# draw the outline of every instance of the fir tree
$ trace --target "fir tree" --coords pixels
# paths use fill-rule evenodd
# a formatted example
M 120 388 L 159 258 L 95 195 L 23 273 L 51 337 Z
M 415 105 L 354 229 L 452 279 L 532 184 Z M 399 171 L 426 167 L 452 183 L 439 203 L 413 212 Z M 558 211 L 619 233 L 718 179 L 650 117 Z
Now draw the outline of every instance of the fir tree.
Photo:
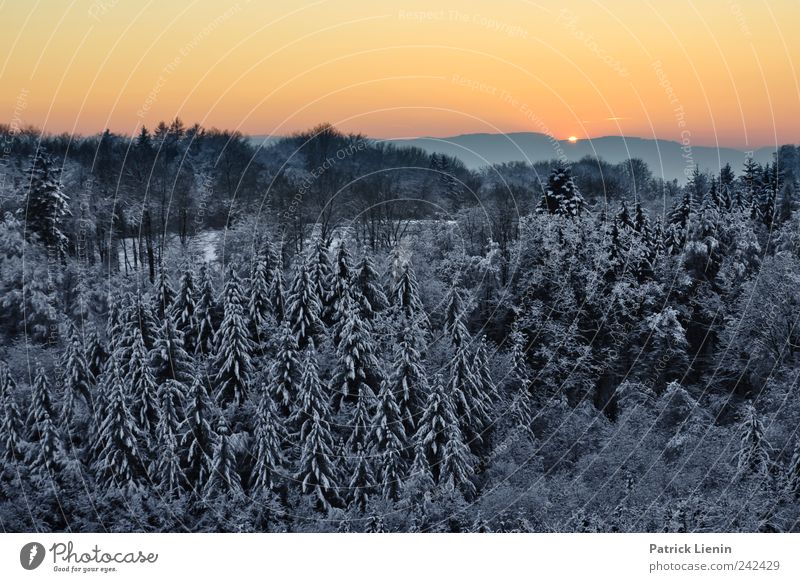
M 211 468 L 211 456 L 214 450 L 215 436 L 211 426 L 217 416 L 217 412 L 209 395 L 205 380 L 199 373 L 191 386 L 185 406 L 186 417 L 181 426 L 181 441 L 180 449 L 186 453 L 182 465 L 189 485 L 196 492 L 202 490 L 210 476 Z
M 322 383 L 320 379 L 316 351 L 311 343 L 305 351 L 302 363 L 302 376 L 297 397 L 296 406 L 290 419 L 290 424 L 299 435 L 301 442 L 307 438 L 311 428 L 311 423 L 316 414 L 322 421 L 329 424 L 331 416 L 330 403 L 323 393 Z
M 548 183 L 539 206 L 540 211 L 563 216 L 576 217 L 580 215 L 584 206 L 584 200 L 572 178 L 570 170 L 566 165 L 560 164 L 554 168 L 548 179 Z
M 173 380 L 183 383 L 188 383 L 194 370 L 192 358 L 185 348 L 184 336 L 177 327 L 172 314 L 167 312 L 158 331 L 154 347 L 150 355 L 150 364 L 155 381 L 159 385 L 168 380 Z
M 63 384 L 64 390 L 62 412 L 61 418 L 65 426 L 69 426 L 73 419 L 75 411 L 75 398 L 81 398 L 88 412 L 92 411 L 92 393 L 93 376 L 88 363 L 84 346 L 80 333 L 74 324 L 70 324 L 68 343 L 62 355 L 61 362 L 61 372 L 63 376 Z
M 137 431 L 148 443 L 153 444 L 156 434 L 156 428 L 158 421 L 158 388 L 150 366 L 150 355 L 147 351 L 145 345 L 138 328 L 132 328 L 132 343 L 130 351 L 130 360 L 128 364 L 127 378 L 129 383 L 132 400 L 130 404 L 130 411 L 136 423 Z
M 36 371 L 32 388 L 31 397 L 31 404 L 29 408 L 27 419 L 27 424 L 31 441 L 36 442 L 40 440 L 42 436 L 40 430 L 44 423 L 45 415 L 51 419 L 58 418 L 52 399 L 52 389 L 45 369 L 40 365 L 38 365 Z
M 195 289 L 194 280 L 191 271 L 186 270 L 181 277 L 177 294 L 171 309 L 171 313 L 176 329 L 183 335 L 184 348 L 188 354 L 193 354 L 196 352 L 199 329 L 197 315 L 196 296 L 197 290 Z
M 312 271 L 315 267 L 311 262 L 313 257 L 309 256 L 298 268 L 287 300 L 286 317 L 290 324 L 299 349 L 305 349 L 309 342 L 320 336 L 323 329 L 320 317 L 322 306 L 318 293 L 318 284 L 312 277 Z
M 454 405 L 449 394 L 445 388 L 441 377 L 438 373 L 434 378 L 425 408 L 419 423 L 414 439 L 417 458 L 412 469 L 412 474 L 424 469 L 430 473 L 435 483 L 439 483 L 445 456 L 445 449 L 448 439 L 455 438 L 464 439 L 460 432 L 459 424 Z
M 740 442 L 740 447 L 736 454 L 737 472 L 740 476 L 753 475 L 764 479 L 768 477 L 771 464 L 769 453 L 772 449 L 764 434 L 764 427 L 753 404 L 749 402 L 745 407 L 743 420 L 739 428 Z
M 254 436 L 255 442 L 254 464 L 251 475 L 251 490 L 264 492 L 275 489 L 278 485 L 281 477 L 281 472 L 286 463 L 286 459 L 283 451 L 287 437 L 283 424 L 279 420 L 276 408 L 266 389 L 264 389 L 258 404 Z
M 93 324 L 88 324 L 85 336 L 85 350 L 86 358 L 91 379 L 91 384 L 95 384 L 102 373 L 108 358 L 108 354 L 102 344 L 98 336 L 97 330 Z
M 394 372 L 390 378 L 389 383 L 390 390 L 396 395 L 404 428 L 407 435 L 413 435 L 417 427 L 417 422 L 426 402 L 429 389 L 426 374 L 420 353 L 416 347 L 417 343 L 417 334 L 407 327 L 402 334 L 393 366 Z
M 283 272 L 282 265 L 277 261 L 271 274 L 271 282 L 269 292 L 269 299 L 273 316 L 278 326 L 284 322 L 286 308 L 284 297 Z
M 186 481 L 181 467 L 178 442 L 183 406 L 184 385 L 174 380 L 168 379 L 159 388 L 159 397 L 160 407 L 156 432 L 156 448 L 157 452 L 153 474 L 155 479 L 158 483 L 161 491 L 169 498 L 176 496 Z
M 348 487 L 349 500 L 350 506 L 357 508 L 359 512 L 364 512 L 375 487 L 375 481 L 373 473 L 363 449 L 360 444 L 355 455 L 355 461 Z
M 363 316 L 368 320 L 372 320 L 376 314 L 385 310 L 388 306 L 388 301 L 384 292 L 380 284 L 380 277 L 375 267 L 369 252 L 364 252 L 356 272 L 353 283 L 357 292 L 356 296 L 361 300 L 361 308 Z
M 297 343 L 287 320 L 281 326 L 278 351 L 270 371 L 270 383 L 268 389 L 271 398 L 278 406 L 281 413 L 284 417 L 289 415 L 294 404 L 300 376 L 300 364 Z
M 332 338 L 334 345 L 338 345 L 342 328 L 347 315 L 346 311 L 350 308 L 351 301 L 354 297 L 355 289 L 352 282 L 353 277 L 349 254 L 346 244 L 342 241 L 338 246 L 336 257 L 331 276 L 331 280 L 328 285 L 328 296 L 325 302 L 327 306 L 325 320 L 327 324 L 333 328 Z
M 133 416 L 130 412 L 126 399 L 126 392 L 120 368 L 116 362 L 116 358 L 112 356 L 107 393 L 108 400 L 104 407 L 104 416 L 101 423 L 98 438 L 99 455 L 95 463 L 95 472 L 97 479 L 107 487 L 115 486 L 120 489 L 125 489 L 135 484 L 143 475 L 142 459 L 138 449 L 138 433 Z
M 534 414 L 532 408 L 530 389 L 531 379 L 526 357 L 526 350 L 527 340 L 524 334 L 515 325 L 509 337 L 511 344 L 511 368 L 507 376 L 506 390 L 512 395 L 512 401 L 510 407 L 510 416 L 514 425 L 530 432 Z
M 392 294 L 392 304 L 394 307 L 405 320 L 405 325 L 413 325 L 421 331 L 427 327 L 428 319 L 419 295 L 418 285 L 412 264 L 409 259 L 403 263 L 400 267 L 398 278 L 394 286 Z
M 24 439 L 23 433 L 24 427 L 15 398 L 16 384 L 10 372 L 6 363 L 0 360 L 0 445 L 2 449 L 2 463 L 9 465 L 22 458 Z
M 325 511 L 341 505 L 337 474 L 333 456 L 333 438 L 330 431 L 329 423 L 321 418 L 318 412 L 314 411 L 313 415 L 307 422 L 305 433 L 300 442 L 301 452 L 298 469 L 293 477 L 300 483 L 302 494 L 313 494 L 316 499 L 318 509 Z
M 217 308 L 212 280 L 209 272 L 208 265 L 204 263 L 200 268 L 199 274 L 198 291 L 199 295 L 196 301 L 196 311 L 195 311 L 197 323 L 196 352 L 207 357 L 215 353 L 215 335 L 216 312 Z
M 235 494 L 242 493 L 241 480 L 236 468 L 236 458 L 232 447 L 230 429 L 223 415 L 219 415 L 213 454 L 211 462 L 211 472 L 206 485 L 206 497 L 222 494 Z
M 262 252 L 256 256 L 249 281 L 248 298 L 248 305 L 250 338 L 258 347 L 264 340 L 264 331 L 268 322 L 272 319 L 272 307 L 270 299 L 270 288 L 271 284 L 268 257 Z
M 176 297 L 175 291 L 171 285 L 168 274 L 163 264 L 162 264 L 159 269 L 156 285 L 154 300 L 154 305 L 155 313 L 160 321 L 172 310 Z
M 788 466 L 788 473 L 786 483 L 787 492 L 796 499 L 800 498 L 800 444 L 796 444 L 793 456 L 792 457 Z
M 369 441 L 373 444 L 374 455 L 378 461 L 378 469 L 377 482 L 380 487 L 384 497 L 391 500 L 397 500 L 406 471 L 406 464 L 411 448 L 408 435 L 402 419 L 400 408 L 389 383 L 383 383 L 378 398 L 376 412 L 372 422 L 372 427 Z
M 50 415 L 45 410 L 37 423 L 37 431 L 39 435 L 39 439 L 32 450 L 31 465 L 34 469 L 44 473 L 48 473 L 52 477 L 57 476 L 63 468 L 66 462 L 66 456 L 64 451 L 63 444 L 59 431 Z
M 251 361 L 253 346 L 247 331 L 247 323 L 245 319 L 244 303 L 238 277 L 232 268 L 223 292 L 224 318 L 216 334 L 216 355 L 215 360 L 217 395 L 218 402 L 222 405 L 233 403 L 240 405 L 246 400 L 249 380 L 252 374 L 252 365 Z
M 321 237 L 317 237 L 312 248 L 310 250 L 310 275 L 315 295 L 319 299 L 320 305 L 319 316 L 322 317 L 327 311 L 329 307 L 327 301 L 330 294 L 328 286 L 332 275 L 332 267 L 329 255 L 329 241 L 325 240 Z
M 69 198 L 63 191 L 61 181 L 61 170 L 43 148 L 39 147 L 33 157 L 28 171 L 27 194 L 24 209 L 26 232 L 34 236 L 61 259 L 67 256 L 68 238 L 65 232 L 65 222 L 71 214 L 69 208 Z

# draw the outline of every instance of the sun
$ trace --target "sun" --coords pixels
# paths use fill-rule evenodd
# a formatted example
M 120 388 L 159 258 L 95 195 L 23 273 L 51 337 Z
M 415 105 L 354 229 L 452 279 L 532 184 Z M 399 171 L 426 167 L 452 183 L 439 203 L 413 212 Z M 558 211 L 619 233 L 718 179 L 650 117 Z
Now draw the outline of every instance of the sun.
M 568 139 L 569 142 L 572 143 L 576 143 L 578 140 L 579 139 L 575 136 L 569 136 Z

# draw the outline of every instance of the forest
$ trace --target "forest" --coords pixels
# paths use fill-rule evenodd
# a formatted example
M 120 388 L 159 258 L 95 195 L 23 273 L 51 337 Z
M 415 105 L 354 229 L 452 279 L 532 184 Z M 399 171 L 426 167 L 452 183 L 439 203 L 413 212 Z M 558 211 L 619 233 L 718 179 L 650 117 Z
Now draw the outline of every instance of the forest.
M 741 168 L 692 169 L 685 184 L 661 179 L 639 159 L 615 165 L 596 159 L 518 162 L 470 170 L 454 158 L 342 132 L 327 124 L 280 139 L 261 140 L 173 120 L 128 136 L 105 132 L 97 136 L 44 135 L 35 129 L 0 126 L 0 525 L 5 532 L 800 532 L 800 216 L 797 199 L 800 147 L 782 145 L 769 165 L 743 158 Z

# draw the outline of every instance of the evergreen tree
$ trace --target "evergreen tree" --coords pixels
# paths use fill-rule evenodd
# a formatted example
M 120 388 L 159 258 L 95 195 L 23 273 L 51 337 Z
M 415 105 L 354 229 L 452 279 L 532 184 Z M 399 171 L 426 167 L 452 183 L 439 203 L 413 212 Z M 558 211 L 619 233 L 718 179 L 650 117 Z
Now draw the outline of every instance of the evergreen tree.
M 271 275 L 271 282 L 269 292 L 269 299 L 273 316 L 278 326 L 284 322 L 286 308 L 284 297 L 283 272 L 282 266 L 279 261 L 275 263 Z
M 135 484 L 143 475 L 142 459 L 138 447 L 138 433 L 133 416 L 130 412 L 126 398 L 126 392 L 120 368 L 112 355 L 107 393 L 108 400 L 104 407 L 104 416 L 101 423 L 98 438 L 99 455 L 95 463 L 95 473 L 98 481 L 109 487 L 115 486 L 120 489 L 125 489 Z
M 302 494 L 313 494 L 316 499 L 318 509 L 325 511 L 341 505 L 337 474 L 333 454 L 333 439 L 330 429 L 329 423 L 322 419 L 316 410 L 308 421 L 305 436 L 300 439 L 301 452 L 298 469 L 293 477 L 300 483 Z
M 129 404 L 131 413 L 136 423 L 138 433 L 150 444 L 154 444 L 156 433 L 156 428 L 158 421 L 158 387 L 152 373 L 150 365 L 150 356 L 146 349 L 145 345 L 138 328 L 132 328 L 132 342 L 128 367 L 127 378 L 129 383 L 132 400 Z
M 330 403 L 323 393 L 322 383 L 320 379 L 316 351 L 311 343 L 305 351 L 302 363 L 302 376 L 297 397 L 296 406 L 290 419 L 290 424 L 299 435 L 301 441 L 306 440 L 311 428 L 311 423 L 316 414 L 323 422 L 329 424 L 331 416 Z
M 236 458 L 232 447 L 230 429 L 222 413 L 218 418 L 218 423 L 211 465 L 211 472 L 206 485 L 206 496 L 209 497 L 220 494 L 235 494 L 242 493 L 241 480 L 236 468 Z
M 414 333 L 411 329 L 405 328 L 402 334 L 397 351 L 393 368 L 394 372 L 391 376 L 389 382 L 389 388 L 396 396 L 404 429 L 407 435 L 413 435 L 417 427 L 417 421 L 422 413 L 429 391 L 427 377 L 420 353 L 416 346 L 418 334 Z
M 215 360 L 217 395 L 218 402 L 223 406 L 232 403 L 240 405 L 246 400 L 249 380 L 252 374 L 252 365 L 251 361 L 253 346 L 247 331 L 247 323 L 244 316 L 245 307 L 238 277 L 233 269 L 231 269 L 223 291 L 224 318 L 216 334 L 216 355 Z
M 342 241 L 338 246 L 337 252 L 328 288 L 328 296 L 325 302 L 327 306 L 325 320 L 327 324 L 333 328 L 333 339 L 334 345 L 338 345 L 342 327 L 346 317 L 346 311 L 350 306 L 355 292 L 350 256 L 346 244 Z
M 15 398 L 16 384 L 10 372 L 6 363 L 0 360 L 0 445 L 2 449 L 2 463 L 9 465 L 22 458 L 24 441 L 24 427 Z
M 355 461 L 351 478 L 349 482 L 348 489 L 350 507 L 356 507 L 360 512 L 364 512 L 375 487 L 375 479 L 367 458 L 360 444 L 355 455 Z
M 267 324 L 272 318 L 272 307 L 270 299 L 270 288 L 271 284 L 268 257 L 263 252 L 258 254 L 255 258 L 249 282 L 248 297 L 248 305 L 250 338 L 257 347 L 266 339 L 263 334 Z
M 380 284 L 380 277 L 375 267 L 369 252 L 365 251 L 359 264 L 353 281 L 354 287 L 357 291 L 356 295 L 361 301 L 361 308 L 363 316 L 368 320 L 372 320 L 376 314 L 385 310 L 388 306 L 388 300 Z
M 196 301 L 196 311 L 195 311 L 197 323 L 196 352 L 207 357 L 215 353 L 215 343 L 214 338 L 216 337 L 215 328 L 217 307 L 213 285 L 209 272 L 208 265 L 204 263 L 200 268 L 199 275 L 198 289 L 199 295 Z
M 331 384 L 331 390 L 339 399 L 338 408 L 343 403 L 356 403 L 366 405 L 374 400 L 382 380 L 382 376 L 377 359 L 374 354 L 374 346 L 369 323 L 362 318 L 358 304 L 350 297 L 346 295 L 347 306 L 344 310 L 341 331 L 341 337 L 337 350 L 337 365 Z M 366 400 L 358 403 L 363 392 Z
M 287 437 L 284 426 L 280 421 L 275 406 L 266 389 L 264 389 L 258 404 L 254 436 L 255 440 L 255 456 L 251 477 L 251 490 L 267 492 L 274 489 L 278 486 L 281 476 L 281 472 L 286 463 L 286 459 L 283 451 Z
M 37 367 L 31 393 L 31 402 L 28 413 L 27 420 L 27 425 L 30 437 L 30 441 L 37 442 L 42 439 L 41 430 L 45 423 L 44 419 L 46 415 L 50 419 L 58 418 L 52 399 L 52 389 L 45 369 L 39 364 Z
M 299 349 L 305 349 L 309 343 L 321 335 L 323 328 L 320 316 L 322 306 L 318 293 L 318 284 L 313 278 L 312 270 L 315 268 L 312 262 L 313 256 L 309 255 L 304 262 L 299 265 L 287 300 L 286 317 L 290 324 Z
M 395 309 L 405 320 L 405 325 L 411 325 L 410 322 L 414 322 L 415 327 L 422 331 L 427 328 L 428 320 L 421 300 L 419 296 L 418 284 L 411 261 L 409 260 L 402 263 L 397 280 L 393 289 L 391 302 Z
M 69 207 L 69 198 L 63 191 L 61 181 L 61 171 L 56 162 L 40 146 L 31 159 L 26 185 L 27 193 L 24 211 L 25 231 L 39 240 L 46 247 L 57 254 L 60 260 L 67 256 L 68 238 L 65 232 L 65 222 L 71 214 Z
M 460 431 L 458 419 L 449 393 L 445 388 L 441 377 L 438 373 L 434 378 L 425 408 L 419 422 L 417 431 L 414 438 L 417 459 L 412 468 L 412 474 L 424 469 L 430 473 L 435 484 L 439 483 L 445 459 L 445 449 L 448 439 L 457 438 L 463 443 L 463 436 Z
M 378 398 L 376 413 L 373 419 L 371 433 L 369 441 L 373 444 L 373 453 L 378 462 L 377 483 L 380 487 L 384 497 L 391 500 L 398 500 L 401 486 L 406 474 L 406 461 L 409 457 L 411 447 L 399 406 L 389 383 L 383 383 Z
M 193 275 L 190 270 L 186 270 L 181 277 L 177 294 L 172 306 L 171 313 L 176 329 L 182 334 L 184 346 L 183 346 L 187 353 L 192 354 L 196 353 L 199 330 L 197 315 L 196 295 L 197 291 L 195 288 Z
M 192 358 L 185 348 L 184 335 L 179 331 L 171 313 L 167 312 L 158 331 L 154 347 L 150 355 L 150 364 L 156 384 L 160 385 L 168 380 L 174 380 L 183 383 L 188 383 L 194 370 Z
M 548 178 L 548 183 L 539 206 L 539 211 L 563 216 L 576 217 L 580 215 L 584 206 L 584 200 L 573 180 L 569 167 L 560 163 L 553 170 Z
M 211 456 L 214 450 L 215 436 L 211 426 L 217 416 L 217 412 L 209 395 L 207 385 L 202 375 L 198 374 L 191 387 L 185 406 L 186 417 L 181 426 L 181 440 L 180 448 L 185 454 L 182 465 L 189 486 L 196 492 L 202 491 L 209 478 L 211 470 Z
M 764 479 L 768 477 L 771 464 L 769 453 L 772 449 L 764 434 L 764 428 L 756 410 L 752 403 L 748 403 L 745 407 L 743 419 L 739 429 L 740 441 L 740 447 L 736 454 L 737 472 L 740 476 L 753 475 Z
M 507 376 L 506 390 L 511 394 L 510 418 L 515 426 L 527 431 L 531 431 L 531 424 L 534 418 L 532 407 L 530 388 L 531 379 L 526 357 L 526 350 L 527 340 L 525 336 L 515 325 L 509 337 L 511 344 L 511 368 Z
M 66 456 L 64 451 L 63 444 L 59 431 L 50 415 L 45 410 L 38 421 L 37 430 L 39 438 L 33 449 L 34 454 L 31 458 L 31 466 L 36 470 L 54 477 L 58 476 L 66 463 Z
M 154 301 L 154 310 L 159 320 L 163 320 L 166 314 L 172 310 L 176 298 L 176 294 L 170 282 L 168 273 L 162 263 L 159 269 L 156 285 Z
M 328 286 L 332 275 L 332 267 L 329 255 L 329 241 L 325 240 L 321 237 L 317 237 L 312 248 L 310 250 L 310 275 L 313 286 L 314 293 L 319 300 L 320 306 L 319 315 L 321 319 L 330 307 L 327 301 L 330 295 Z
M 75 411 L 75 397 L 80 398 L 84 403 L 88 412 L 92 412 L 92 387 L 94 380 L 87 358 L 83 342 L 80 334 L 75 324 L 70 324 L 68 342 L 62 355 L 60 368 L 63 375 L 63 382 L 64 392 L 61 418 L 65 426 L 69 426 L 73 419 Z
M 171 498 L 178 494 L 185 482 L 185 478 L 181 466 L 178 442 L 183 406 L 184 385 L 172 379 L 168 379 L 160 385 L 158 394 L 160 406 L 156 431 L 156 447 L 157 453 L 154 465 L 153 475 L 164 495 Z
M 278 351 L 270 371 L 270 383 L 268 389 L 271 398 L 278 406 L 282 416 L 286 417 L 290 414 L 295 401 L 300 375 L 300 364 L 297 344 L 288 321 L 284 321 L 281 326 Z
M 797 444 L 788 467 L 788 474 L 786 483 L 787 491 L 796 499 L 800 498 L 800 444 Z

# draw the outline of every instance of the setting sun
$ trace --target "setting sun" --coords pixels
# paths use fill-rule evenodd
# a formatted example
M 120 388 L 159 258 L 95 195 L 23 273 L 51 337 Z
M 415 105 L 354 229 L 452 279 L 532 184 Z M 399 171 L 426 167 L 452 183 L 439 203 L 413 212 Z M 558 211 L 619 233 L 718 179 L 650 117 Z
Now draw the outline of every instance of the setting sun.
M 567 138 L 570 143 L 576 143 L 578 140 L 579 139 L 575 136 L 571 136 Z

